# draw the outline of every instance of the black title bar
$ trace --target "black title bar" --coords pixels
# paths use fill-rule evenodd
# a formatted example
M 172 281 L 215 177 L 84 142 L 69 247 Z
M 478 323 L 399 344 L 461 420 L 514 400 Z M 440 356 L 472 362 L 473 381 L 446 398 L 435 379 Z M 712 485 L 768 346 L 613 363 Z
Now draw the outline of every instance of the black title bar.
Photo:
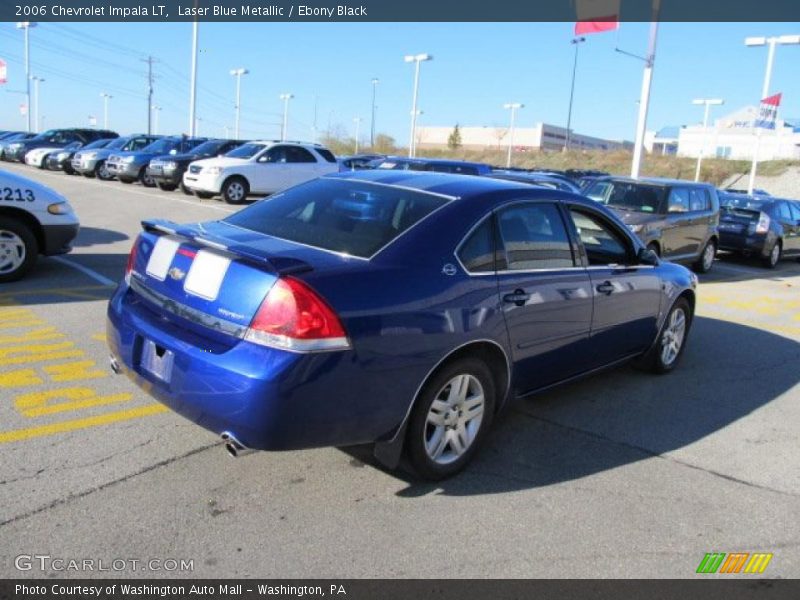
M 278 0 L 156 0 L 149 2 L 137 0 L 1 0 L 0 5 L 0 21 L 100 22 L 104 21 L 157 22 L 201 20 L 205 22 L 224 21 L 302 22 L 535 22 L 554 21 L 567 22 L 576 21 L 576 0 L 335 0 L 328 2 L 313 0 L 302 2 Z M 654 2 L 660 5 L 658 20 L 672 22 L 743 22 L 762 21 L 781 22 L 800 21 L 800 0 L 620 0 L 620 21 L 633 22 L 653 21 Z

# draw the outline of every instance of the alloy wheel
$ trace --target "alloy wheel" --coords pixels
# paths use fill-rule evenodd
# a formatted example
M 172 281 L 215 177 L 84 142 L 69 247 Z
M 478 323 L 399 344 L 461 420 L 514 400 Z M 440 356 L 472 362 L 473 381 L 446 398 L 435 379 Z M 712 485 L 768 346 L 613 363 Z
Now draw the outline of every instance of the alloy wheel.
M 484 390 L 479 380 L 471 374 L 461 374 L 454 377 L 443 386 L 431 404 L 424 429 L 424 447 L 429 458 L 434 462 L 441 465 L 449 464 L 459 459 L 473 444 L 480 430 L 485 406 Z
M 24 241 L 16 233 L 6 230 L 0 230 L 0 274 L 6 274 L 13 273 L 22 266 L 25 261 L 27 253 L 26 247 Z
M 668 322 L 665 327 L 661 342 L 661 358 L 664 365 L 669 366 L 673 364 L 679 355 L 685 338 L 686 328 L 686 315 L 683 307 L 677 307 L 671 314 Z

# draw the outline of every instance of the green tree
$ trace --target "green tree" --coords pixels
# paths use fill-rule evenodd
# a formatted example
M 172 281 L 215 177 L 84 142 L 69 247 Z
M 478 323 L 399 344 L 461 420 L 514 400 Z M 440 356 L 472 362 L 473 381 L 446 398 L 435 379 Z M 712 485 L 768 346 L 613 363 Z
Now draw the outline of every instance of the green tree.
M 379 133 L 375 135 L 373 151 L 383 154 L 392 154 L 397 150 L 396 146 L 396 142 L 394 138 L 386 134 Z
M 458 149 L 462 144 L 462 140 L 459 126 L 457 123 L 449 136 L 447 143 L 449 148 L 452 150 Z

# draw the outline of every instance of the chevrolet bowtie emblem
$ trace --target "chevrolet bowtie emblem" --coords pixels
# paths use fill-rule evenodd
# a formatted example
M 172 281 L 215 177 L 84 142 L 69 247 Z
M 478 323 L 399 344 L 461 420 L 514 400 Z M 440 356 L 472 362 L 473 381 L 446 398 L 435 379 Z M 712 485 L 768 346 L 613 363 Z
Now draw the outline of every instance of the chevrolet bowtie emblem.
M 172 267 L 174 268 L 169 269 L 168 273 L 169 277 L 177 281 L 182 280 L 186 275 L 186 273 L 177 267 Z

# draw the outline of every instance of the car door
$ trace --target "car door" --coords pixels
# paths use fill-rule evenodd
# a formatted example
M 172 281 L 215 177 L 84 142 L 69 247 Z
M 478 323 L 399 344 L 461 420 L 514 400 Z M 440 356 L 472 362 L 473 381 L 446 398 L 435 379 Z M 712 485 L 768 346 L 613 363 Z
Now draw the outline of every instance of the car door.
M 775 208 L 774 212 L 783 230 L 783 253 L 786 255 L 793 255 L 800 250 L 800 242 L 798 220 L 792 213 L 792 207 L 790 203 L 785 201 L 780 201 Z
M 689 212 L 687 219 L 685 236 L 687 240 L 690 253 L 697 255 L 701 253 L 710 234 L 718 225 L 718 217 L 713 208 L 709 190 L 703 187 L 698 186 L 689 188 Z
M 667 214 L 664 219 L 664 225 L 662 231 L 662 257 L 669 259 L 675 259 L 692 255 L 695 244 L 692 240 L 690 204 L 690 190 L 686 187 L 672 187 L 668 195 L 667 206 Z
M 318 168 L 318 162 L 314 155 L 305 148 L 298 146 L 286 146 L 286 160 L 288 167 L 288 171 L 287 187 L 299 184 L 319 176 L 321 172 Z
M 246 170 L 246 175 L 250 185 L 251 192 L 269 194 L 283 189 L 289 186 L 289 166 L 287 162 L 287 145 L 274 145 L 258 156 L 252 167 Z
M 587 266 L 593 300 L 593 313 L 589 351 L 594 367 L 602 366 L 645 350 L 655 338 L 662 291 L 661 281 L 654 266 L 639 264 L 635 251 L 636 247 L 630 235 L 600 212 L 584 206 L 572 205 L 569 210 L 574 234 L 580 242 L 581 258 Z
M 792 241 L 789 248 L 792 254 L 796 255 L 800 254 L 800 203 L 796 202 L 788 202 L 792 220 L 794 224 L 792 232 L 793 231 Z
M 591 324 L 592 294 L 589 276 L 585 268 L 579 264 L 576 251 L 569 238 L 563 214 L 557 202 L 543 201 L 523 201 L 507 205 L 495 212 L 499 264 L 497 274 L 499 299 L 504 315 L 514 362 L 517 389 L 523 393 L 543 387 L 567 378 L 584 370 L 588 357 L 586 353 Z

